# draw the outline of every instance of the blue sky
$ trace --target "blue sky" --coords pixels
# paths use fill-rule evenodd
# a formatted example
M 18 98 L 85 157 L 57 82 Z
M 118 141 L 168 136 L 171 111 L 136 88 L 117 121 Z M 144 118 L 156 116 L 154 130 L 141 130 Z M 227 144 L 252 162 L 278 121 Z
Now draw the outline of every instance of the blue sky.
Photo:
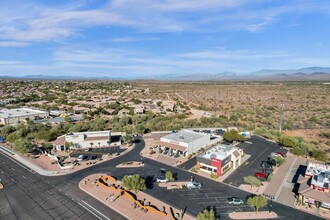
M 110 1 L 88 0 L 61 0 L 51 1 L 1 0 L 0 5 L 0 75 L 20 76 L 33 74 L 56 75 L 127 77 L 137 78 L 141 77 L 168 74 L 205 73 L 220 73 L 226 71 L 232 71 L 242 74 L 263 69 L 290 69 L 314 66 L 328 67 L 330 63 L 330 0 L 114 0 Z

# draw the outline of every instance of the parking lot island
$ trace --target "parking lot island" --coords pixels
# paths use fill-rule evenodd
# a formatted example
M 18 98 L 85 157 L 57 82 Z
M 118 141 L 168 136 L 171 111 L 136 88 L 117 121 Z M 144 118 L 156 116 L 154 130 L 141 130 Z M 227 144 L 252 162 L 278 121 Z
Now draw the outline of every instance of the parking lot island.
M 144 165 L 144 163 L 143 162 L 133 161 L 127 161 L 129 162 L 125 162 L 120 164 L 115 167 L 118 168 L 128 168 L 143 167 Z
M 255 212 L 233 212 L 229 213 L 229 217 L 232 219 L 265 219 L 278 218 L 278 216 L 275 212 L 261 211 L 257 213 Z
M 80 181 L 79 188 L 90 195 L 129 219 L 140 220 L 148 219 L 159 220 L 176 220 L 180 219 L 182 211 L 175 208 L 171 207 L 167 204 L 151 196 L 146 193 L 140 191 L 135 193 L 125 190 L 122 186 L 121 182 L 114 177 L 103 174 L 94 174 L 87 177 Z M 192 220 L 194 219 L 191 215 L 183 214 L 183 220 Z

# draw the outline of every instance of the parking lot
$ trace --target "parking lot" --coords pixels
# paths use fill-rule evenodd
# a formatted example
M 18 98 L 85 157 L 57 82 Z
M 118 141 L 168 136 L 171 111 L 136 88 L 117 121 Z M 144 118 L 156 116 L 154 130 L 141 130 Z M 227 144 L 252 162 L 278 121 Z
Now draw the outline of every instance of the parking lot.
M 95 148 L 88 148 L 91 150 L 87 151 L 85 149 L 81 149 L 77 150 L 70 154 L 71 157 L 77 157 L 80 155 L 88 156 L 88 159 L 91 159 L 92 156 L 96 156 L 97 158 L 101 158 L 103 154 L 114 154 L 121 153 L 126 150 L 124 149 L 122 149 L 118 146 L 113 146 L 113 147 Z
M 262 161 L 266 161 L 269 155 L 273 152 L 280 152 L 286 154 L 287 150 L 280 148 L 279 144 L 271 142 L 256 136 L 254 136 L 248 140 L 249 143 L 242 143 L 237 146 L 243 149 L 244 153 L 251 155 L 251 157 L 246 161 L 228 177 L 226 178 L 224 182 L 238 187 L 239 185 L 244 184 L 243 178 L 250 175 L 253 176 L 258 172 L 264 172 L 260 165 Z

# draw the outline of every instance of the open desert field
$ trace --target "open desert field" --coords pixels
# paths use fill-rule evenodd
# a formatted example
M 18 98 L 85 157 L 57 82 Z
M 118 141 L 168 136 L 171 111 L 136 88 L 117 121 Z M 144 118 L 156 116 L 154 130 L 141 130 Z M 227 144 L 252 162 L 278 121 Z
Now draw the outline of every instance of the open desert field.
M 233 125 L 251 130 L 260 127 L 265 127 L 269 129 L 278 129 L 280 118 L 280 105 L 284 104 L 283 119 L 283 130 L 289 134 L 296 136 L 301 136 L 310 141 L 314 141 L 329 147 L 330 143 L 329 137 L 330 129 L 330 86 L 321 82 L 221 82 L 204 83 L 152 82 L 137 82 L 138 86 L 151 88 L 151 95 L 161 99 L 173 99 L 188 105 L 189 107 L 211 112 L 218 117 L 227 117 Z

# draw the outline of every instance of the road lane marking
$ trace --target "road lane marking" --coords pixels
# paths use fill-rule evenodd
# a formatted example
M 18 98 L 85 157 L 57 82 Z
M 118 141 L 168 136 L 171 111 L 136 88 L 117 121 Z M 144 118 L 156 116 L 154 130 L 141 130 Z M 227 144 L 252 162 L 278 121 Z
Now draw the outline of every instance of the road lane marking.
M 24 179 L 28 179 L 23 175 L 22 176 Z
M 102 220 L 102 218 L 101 218 L 93 212 L 91 210 L 80 203 L 78 201 L 78 204 L 84 208 L 89 212 L 99 219 Z
M 91 208 L 103 217 L 108 220 L 112 220 L 109 218 L 99 211 L 92 206 L 90 205 L 86 202 L 82 200 L 82 202 Z

